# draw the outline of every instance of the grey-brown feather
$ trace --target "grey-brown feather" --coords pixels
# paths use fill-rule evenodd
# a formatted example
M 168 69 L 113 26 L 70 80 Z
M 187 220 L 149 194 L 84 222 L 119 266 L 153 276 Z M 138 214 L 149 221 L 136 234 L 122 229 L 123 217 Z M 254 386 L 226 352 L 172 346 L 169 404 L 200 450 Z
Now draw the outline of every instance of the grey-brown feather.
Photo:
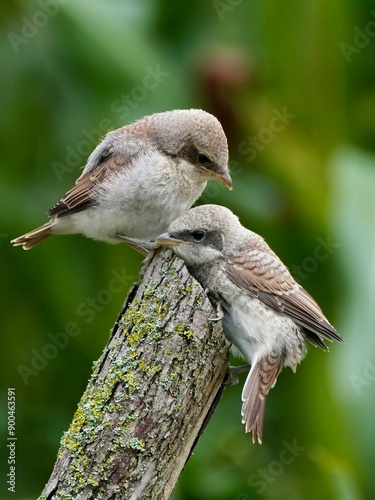
M 119 243 L 127 237 L 147 241 L 153 239 L 175 219 L 187 211 L 201 194 L 210 178 L 215 178 L 230 188 L 231 182 L 228 169 L 228 145 L 222 126 L 214 116 L 203 110 L 173 110 L 148 116 L 134 123 L 108 133 L 89 157 L 85 168 L 73 187 L 47 212 L 52 218 L 50 223 L 13 240 L 13 244 L 30 248 L 52 234 L 82 234 L 91 238 L 112 243 Z M 202 156 L 208 160 L 203 166 L 200 161 Z
M 315 300 L 299 285 L 295 281 L 285 266 L 275 254 L 256 251 L 249 251 L 230 256 L 227 261 L 225 267 L 229 277 L 240 287 L 256 296 L 264 303 L 279 313 L 285 314 L 304 329 L 307 339 L 315 345 L 327 350 L 323 338 L 329 340 L 341 340 L 341 338 L 327 320 Z
M 275 384 L 278 376 L 283 367 L 283 358 L 274 351 L 272 351 L 266 356 L 257 361 L 252 367 L 245 382 L 242 395 L 243 404 L 241 413 L 242 417 L 242 421 L 245 425 L 246 432 L 252 432 L 252 439 L 255 444 L 256 439 L 260 443 L 262 443 L 263 431 L 263 425 L 266 401 L 266 397 L 271 389 Z
M 266 395 L 275 383 L 283 366 L 290 366 L 294 372 L 306 353 L 305 340 L 327 350 L 324 340 L 342 340 L 340 335 L 328 321 L 316 302 L 293 278 L 286 267 L 260 236 L 244 228 L 230 210 L 216 205 L 204 205 L 191 210 L 170 225 L 169 232 L 159 240 L 170 245 L 178 256 L 184 260 L 189 270 L 207 291 L 213 302 L 221 302 L 223 313 L 223 326 L 226 337 L 234 352 L 244 357 L 252 366 L 244 386 L 242 415 L 247 431 L 252 431 L 254 440 L 261 441 L 262 437 Z M 194 234 L 197 230 L 205 233 L 205 238 L 194 242 Z
M 115 174 L 119 170 L 127 167 L 130 163 L 131 158 L 117 155 L 111 156 L 106 155 L 104 162 L 96 167 L 95 169 L 88 172 L 81 176 L 63 198 L 48 211 L 48 215 L 53 216 L 62 216 L 78 212 L 86 208 L 95 204 L 95 189 L 103 182 Z

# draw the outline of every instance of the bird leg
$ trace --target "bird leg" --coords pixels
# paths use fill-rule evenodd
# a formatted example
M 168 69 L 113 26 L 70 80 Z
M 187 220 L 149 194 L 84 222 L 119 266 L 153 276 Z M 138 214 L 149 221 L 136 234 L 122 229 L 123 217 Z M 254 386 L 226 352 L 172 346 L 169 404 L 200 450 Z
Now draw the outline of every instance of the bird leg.
M 248 370 L 252 367 L 249 363 L 248 365 L 236 366 L 228 366 L 228 381 L 223 384 L 227 387 L 231 387 L 237 384 L 239 381 L 237 374 Z
M 217 316 L 208 318 L 209 321 L 216 322 L 222 320 L 224 316 L 224 311 L 223 313 L 222 305 L 220 300 L 216 301 L 215 300 L 214 306 L 216 310 Z
M 135 238 L 131 238 L 125 235 L 119 234 L 121 233 L 116 233 L 116 237 L 122 241 L 123 242 L 128 244 L 137 251 L 143 255 L 148 256 L 151 251 L 156 249 L 160 247 L 155 243 L 151 242 L 146 242 Z
M 235 366 L 228 366 L 229 381 L 224 383 L 225 386 L 230 387 L 235 385 L 239 382 L 237 374 L 249 370 L 252 366 L 248 364 L 249 365 Z M 212 294 L 209 294 L 209 290 L 206 290 L 206 293 L 210 295 L 211 302 L 216 310 L 217 316 L 208 318 L 209 321 L 216 322 L 221 320 L 224 318 L 224 314 L 221 300 L 212 298 Z
M 131 238 L 122 234 L 116 233 L 116 237 L 120 239 L 123 242 L 130 245 L 133 248 L 140 253 L 146 257 L 142 263 L 142 265 L 139 274 L 139 281 L 143 278 L 147 268 L 155 256 L 157 251 L 161 247 L 155 243 L 150 241 L 146 242 L 135 238 Z
M 156 245 L 156 247 L 148 252 L 145 259 L 143 260 L 141 268 L 139 274 L 139 280 L 143 279 L 143 278 L 148 267 L 156 255 L 160 247 Z

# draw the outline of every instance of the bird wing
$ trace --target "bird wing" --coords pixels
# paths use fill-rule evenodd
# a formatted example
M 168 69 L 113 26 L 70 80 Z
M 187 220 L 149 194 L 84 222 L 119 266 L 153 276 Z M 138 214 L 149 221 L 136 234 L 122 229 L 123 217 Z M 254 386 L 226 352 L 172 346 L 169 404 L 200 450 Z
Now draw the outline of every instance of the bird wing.
M 95 200 L 93 193 L 96 187 L 110 176 L 115 174 L 118 171 L 129 166 L 134 158 L 134 155 L 116 154 L 112 155 L 109 149 L 102 152 L 101 156 L 97 158 L 95 166 L 85 171 L 78 179 L 73 187 L 67 192 L 63 198 L 48 211 L 48 215 L 53 216 L 63 216 L 81 211 L 95 204 Z
M 327 349 L 323 339 L 342 341 L 341 337 L 328 321 L 315 301 L 306 290 L 297 284 L 283 263 L 272 253 L 256 250 L 250 250 L 229 257 L 225 265 L 225 270 L 232 281 L 247 292 L 256 297 L 269 307 L 278 312 L 286 315 L 303 328 L 309 341 L 323 349 Z

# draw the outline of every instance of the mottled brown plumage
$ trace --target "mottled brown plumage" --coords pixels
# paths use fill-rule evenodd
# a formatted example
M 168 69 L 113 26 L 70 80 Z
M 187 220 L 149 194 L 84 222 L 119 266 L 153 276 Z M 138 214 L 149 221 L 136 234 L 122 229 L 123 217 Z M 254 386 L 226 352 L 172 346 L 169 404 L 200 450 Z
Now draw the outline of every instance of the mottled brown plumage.
M 89 205 L 93 205 L 95 201 L 94 189 L 107 177 L 113 175 L 118 169 L 116 158 L 112 158 L 101 165 L 95 171 L 87 173 L 79 178 L 71 189 L 67 192 L 63 198 L 48 211 L 48 216 L 61 216 L 78 212 L 84 209 Z M 125 167 L 128 163 L 124 158 L 123 166 Z
M 229 277 L 240 287 L 257 297 L 265 304 L 278 312 L 286 315 L 306 329 L 305 333 L 311 343 L 324 349 L 328 349 L 321 337 L 331 340 L 340 340 L 340 337 L 329 323 L 316 302 L 294 279 L 285 266 L 271 250 L 266 251 L 262 250 L 242 252 L 229 258 L 225 267 Z
M 253 441 L 262 442 L 266 396 L 274 385 L 283 366 L 290 366 L 294 371 L 306 353 L 305 340 L 328 351 L 324 340 L 343 340 L 326 318 L 316 302 L 293 278 L 286 267 L 260 236 L 244 228 L 230 210 L 216 205 L 204 205 L 191 210 L 170 225 L 168 232 L 158 237 L 158 243 L 171 247 L 177 255 L 183 259 L 192 275 L 198 279 L 214 302 L 222 305 L 224 332 L 233 349 L 251 363 L 251 369 L 247 377 L 242 394 L 242 416 L 247 432 L 252 432 Z
M 243 404 L 241 413 L 246 432 L 252 432 L 254 443 L 256 437 L 261 443 L 263 432 L 263 427 L 266 399 L 269 392 L 276 382 L 278 376 L 283 367 L 282 361 L 280 357 L 275 351 L 270 351 L 272 352 L 260 359 L 252 371 L 244 387 L 242 396 Z
M 85 169 L 72 188 L 47 213 L 53 218 L 43 226 L 12 241 L 14 245 L 29 249 L 53 234 L 81 234 L 94 239 L 111 243 L 134 240 L 146 242 L 155 238 L 161 231 L 166 230 L 170 222 L 187 211 L 202 193 L 209 179 L 216 179 L 230 189 L 232 184 L 228 168 L 228 149 L 226 137 L 219 121 L 212 115 L 201 110 L 177 110 L 150 115 L 134 123 L 108 133 L 89 157 Z

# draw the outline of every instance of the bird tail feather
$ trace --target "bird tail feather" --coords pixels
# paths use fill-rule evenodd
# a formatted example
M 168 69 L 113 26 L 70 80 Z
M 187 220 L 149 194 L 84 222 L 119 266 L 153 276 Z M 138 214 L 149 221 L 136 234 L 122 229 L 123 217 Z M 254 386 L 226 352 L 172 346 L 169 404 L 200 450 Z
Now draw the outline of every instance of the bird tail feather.
M 283 366 L 283 358 L 274 351 L 272 352 L 256 361 L 252 366 L 243 388 L 242 397 L 243 404 L 241 413 L 242 417 L 242 421 L 245 425 L 246 432 L 252 432 L 252 438 L 254 444 L 257 440 L 262 445 L 263 427 L 264 416 L 265 410 L 266 398 L 271 388 L 275 385 L 278 376 Z
M 24 250 L 28 250 L 47 238 L 53 234 L 51 229 L 53 224 L 53 220 L 51 220 L 42 226 L 19 237 L 10 242 L 15 246 L 22 246 Z

